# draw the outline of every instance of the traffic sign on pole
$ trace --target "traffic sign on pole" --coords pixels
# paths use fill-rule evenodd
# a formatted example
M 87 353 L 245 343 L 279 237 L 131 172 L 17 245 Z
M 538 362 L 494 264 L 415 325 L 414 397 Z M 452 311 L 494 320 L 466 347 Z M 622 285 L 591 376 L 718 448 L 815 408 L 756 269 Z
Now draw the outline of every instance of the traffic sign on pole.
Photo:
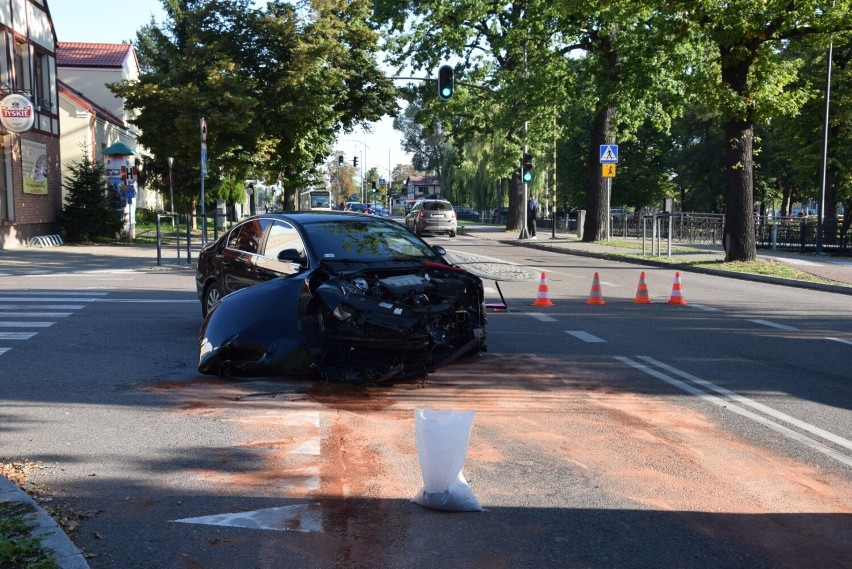
M 618 145 L 611 144 L 609 145 L 600 145 L 600 163 L 604 164 L 607 163 L 618 163 Z

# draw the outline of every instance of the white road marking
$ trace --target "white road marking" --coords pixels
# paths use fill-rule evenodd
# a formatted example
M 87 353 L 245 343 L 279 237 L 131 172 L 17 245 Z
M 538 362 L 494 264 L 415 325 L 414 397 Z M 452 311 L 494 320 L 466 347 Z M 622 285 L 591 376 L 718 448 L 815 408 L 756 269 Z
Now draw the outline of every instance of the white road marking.
M 557 319 L 547 315 L 536 313 L 526 313 L 527 315 L 532 317 L 542 322 L 553 322 L 557 321 Z
M 749 321 L 757 324 L 766 326 L 781 330 L 789 331 L 793 331 L 797 330 L 797 328 L 777 323 L 770 321 L 759 319 L 746 319 Z
M 61 305 L 55 305 L 53 304 L 49 306 L 51 309 L 68 310 L 80 310 L 86 307 L 84 305 L 67 304 Z M 0 310 L 18 309 L 22 307 L 19 305 L 0 305 Z
M 705 306 L 705 305 L 690 303 L 688 306 L 695 308 L 699 310 L 711 312 L 715 311 L 716 312 L 721 312 L 721 310 L 717 308 Z
M 5 318 L 27 318 L 32 317 L 55 318 L 63 318 L 71 315 L 71 312 L 8 312 L 0 310 L 0 317 Z
M 36 321 L 23 322 L 5 321 L 0 321 L 0 328 L 4 327 L 8 328 L 17 327 L 44 328 L 52 326 L 56 322 Z
M 0 296 L 0 301 L 7 302 L 15 302 L 28 303 L 41 302 L 45 303 L 60 302 L 93 302 L 101 299 L 76 297 L 74 298 L 51 296 L 36 297 L 28 296 L 21 296 L 17 297 L 13 296 Z
M 36 296 L 40 297 L 43 296 L 59 294 L 63 296 L 104 296 L 108 294 L 107 292 L 71 292 L 67 291 L 57 292 L 48 292 L 44 291 L 40 292 L 24 291 L 3 291 L 0 294 L 18 296 Z
M 318 456 L 322 453 L 320 452 L 321 446 L 321 441 L 320 437 L 316 437 L 302 443 L 302 444 L 289 452 L 292 454 L 298 454 Z
M 297 504 L 297 505 L 268 508 L 245 512 L 229 513 L 174 520 L 173 522 L 235 527 L 254 529 L 282 531 L 315 532 L 324 532 L 319 504 Z
M 5 347 L 0 347 L 0 355 L 1 355 L 11 350 L 11 348 Z
M 760 403 L 690 374 L 646 356 L 637 356 L 642 360 L 661 368 L 668 372 L 681 377 L 743 404 L 823 438 L 829 441 L 852 450 L 852 441 L 829 432 Z
M 852 341 L 839 338 L 831 337 L 826 338 L 826 339 L 850 345 L 852 345 Z
M 31 338 L 37 334 L 36 332 L 0 332 L 0 340 L 26 340 Z
M 132 299 L 111 298 L 107 299 L 92 299 L 93 302 L 102 303 L 145 303 L 158 304 L 181 303 L 199 303 L 198 299 L 185 300 L 153 299 Z
M 841 453 L 822 443 L 732 403 L 728 400 L 708 393 L 692 385 L 679 380 L 627 357 L 617 356 L 616 360 L 641 371 L 646 374 L 661 380 L 682 390 L 697 396 L 708 402 L 728 410 L 765 426 L 789 438 L 847 465 L 852 466 L 852 457 Z M 771 411 L 771 415 L 777 417 L 782 416 L 794 421 L 796 426 L 807 425 L 809 432 L 816 432 L 823 433 L 831 438 L 823 437 L 833 442 L 837 439 L 852 445 L 849 441 L 833 434 L 773 410 L 756 402 L 752 402 L 748 404 L 755 408 L 765 408 Z M 695 378 L 691 374 L 663 365 L 663 369 L 670 370 L 683 377 Z M 750 401 L 729 391 L 735 396 L 735 401 Z M 637 356 L 645 361 L 657 363 L 653 358 Z M 699 379 L 702 385 L 710 383 Z
M 566 333 L 575 337 L 578 339 L 588 343 L 606 343 L 606 341 L 600 338 L 586 332 L 582 331 L 565 331 Z

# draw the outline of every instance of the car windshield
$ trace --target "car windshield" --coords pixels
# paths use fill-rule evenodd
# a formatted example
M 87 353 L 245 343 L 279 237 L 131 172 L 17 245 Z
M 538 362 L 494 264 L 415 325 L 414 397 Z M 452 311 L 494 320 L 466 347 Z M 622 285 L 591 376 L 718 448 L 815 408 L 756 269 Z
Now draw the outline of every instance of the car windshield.
M 360 219 L 325 221 L 305 224 L 304 228 L 313 250 L 320 260 L 353 260 L 357 261 L 434 259 L 438 256 L 431 248 L 395 222 L 382 223 L 378 220 L 370 222 Z

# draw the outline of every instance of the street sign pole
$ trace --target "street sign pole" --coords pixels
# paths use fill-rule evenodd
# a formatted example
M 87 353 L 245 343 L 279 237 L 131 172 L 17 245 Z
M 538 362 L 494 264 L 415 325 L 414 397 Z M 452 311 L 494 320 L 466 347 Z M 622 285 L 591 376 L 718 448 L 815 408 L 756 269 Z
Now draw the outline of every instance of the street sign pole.
M 615 174 L 615 165 L 618 161 L 618 145 L 611 144 L 600 145 L 600 162 L 602 165 L 602 175 L 606 177 L 607 182 L 606 197 L 606 239 L 609 240 L 611 235 L 611 226 L 612 222 L 611 207 L 611 188 L 612 178 Z

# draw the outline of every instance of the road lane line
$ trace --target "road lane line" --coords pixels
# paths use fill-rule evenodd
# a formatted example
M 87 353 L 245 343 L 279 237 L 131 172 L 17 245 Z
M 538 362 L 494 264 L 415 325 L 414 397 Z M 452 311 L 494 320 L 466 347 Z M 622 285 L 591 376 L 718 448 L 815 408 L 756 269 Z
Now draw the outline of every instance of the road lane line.
M 759 319 L 746 319 L 749 321 L 757 324 L 766 326 L 781 330 L 789 331 L 793 331 L 797 330 L 797 328 L 777 323 L 770 321 Z
M 536 313 L 526 313 L 527 315 L 532 317 L 542 322 L 554 322 L 558 321 L 557 319 L 547 315 Z
M 687 372 L 680 370 L 647 356 L 637 356 L 638 358 L 673 374 L 697 384 L 752 408 L 802 429 L 836 444 L 852 450 L 852 441 L 839 436 L 779 411 L 708 381 L 695 376 Z
M 752 420 L 769 428 L 789 438 L 847 465 L 852 467 L 852 457 L 841 453 L 820 442 L 813 439 L 732 403 L 727 400 L 708 393 L 694 386 L 669 376 L 655 369 L 626 357 L 618 356 L 615 359 L 646 374 L 661 380 L 677 388 L 697 396 L 708 402 Z
M 691 303 L 687 305 L 698 310 L 700 310 L 710 312 L 721 312 L 721 309 L 715 308 L 704 305 Z
M 575 337 L 580 340 L 589 343 L 605 343 L 607 341 L 583 331 L 564 331 L 568 334 Z
M 52 326 L 56 322 L 36 321 L 21 322 L 13 321 L 0 321 L 0 328 L 4 327 L 8 328 L 19 327 L 44 328 Z
M 852 345 L 852 341 L 834 337 L 827 337 L 826 339 L 833 341 L 834 341 L 849 345 Z

